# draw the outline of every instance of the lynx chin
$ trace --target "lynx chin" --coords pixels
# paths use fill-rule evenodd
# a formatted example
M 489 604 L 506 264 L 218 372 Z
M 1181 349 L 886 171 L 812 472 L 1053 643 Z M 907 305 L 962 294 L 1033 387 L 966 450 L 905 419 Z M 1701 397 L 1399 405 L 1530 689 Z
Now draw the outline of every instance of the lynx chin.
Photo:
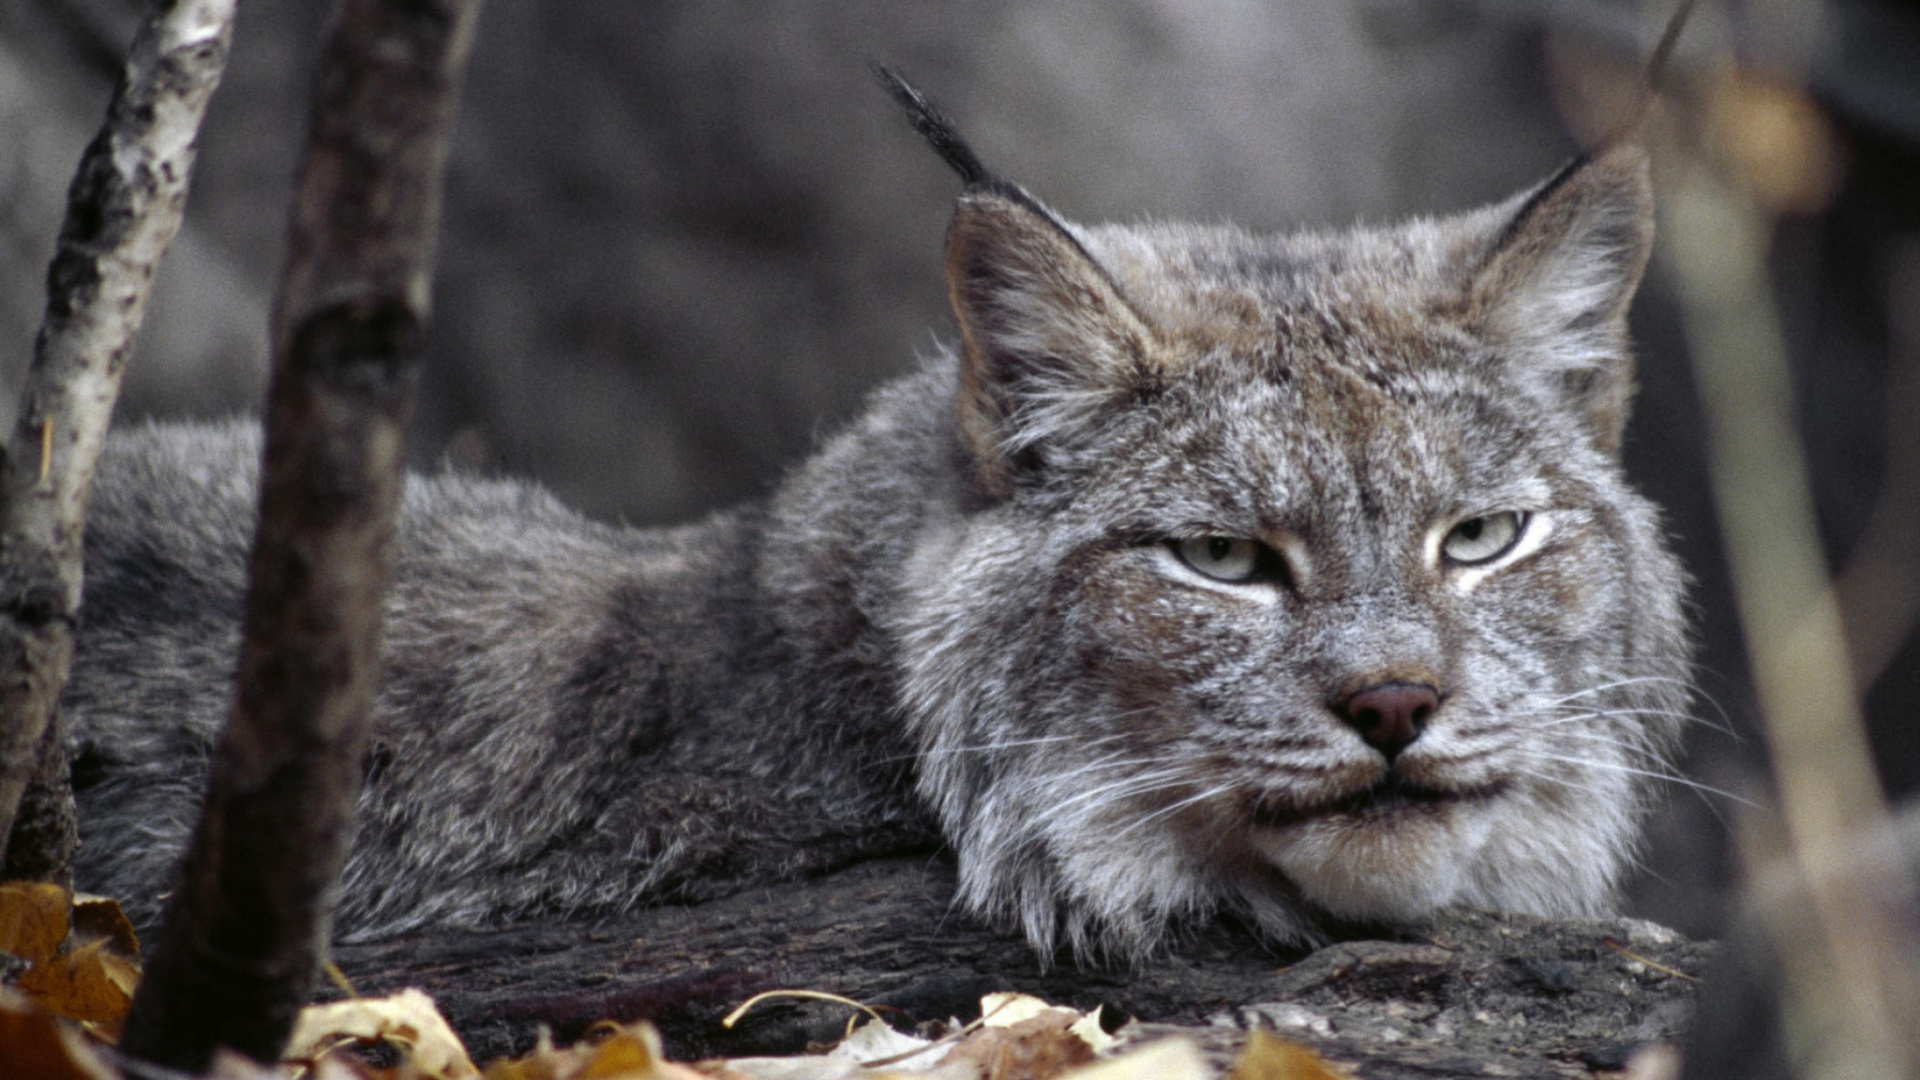
M 1042 955 L 1139 956 L 1180 922 L 1231 910 L 1280 940 L 1315 940 L 1334 922 L 1415 922 L 1452 903 L 1566 917 L 1607 912 L 1689 707 L 1684 582 L 1654 509 L 1626 483 L 1618 456 L 1633 381 L 1624 317 L 1650 251 L 1652 198 L 1642 152 L 1614 145 L 1496 206 L 1393 226 L 1263 235 L 1219 225 L 1077 225 L 986 169 L 916 92 L 889 81 L 912 121 L 963 179 L 943 262 L 958 333 L 953 346 L 873 396 L 868 411 L 762 500 L 674 530 L 640 531 L 587 522 L 529 484 L 448 474 L 412 477 L 404 499 L 373 744 L 336 924 L 347 938 L 719 895 L 884 854 L 946 846 L 957 859 L 962 902 L 977 915 L 1020 928 Z M 87 591 L 67 710 L 83 832 L 79 882 L 152 921 L 193 818 L 237 649 L 259 438 L 250 423 L 122 431 L 102 462 L 87 539 Z

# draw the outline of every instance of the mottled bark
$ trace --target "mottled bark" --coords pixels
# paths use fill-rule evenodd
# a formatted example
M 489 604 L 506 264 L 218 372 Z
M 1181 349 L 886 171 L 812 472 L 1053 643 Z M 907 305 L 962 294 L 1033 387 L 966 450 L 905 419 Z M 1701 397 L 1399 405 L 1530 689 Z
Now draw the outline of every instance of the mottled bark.
M 71 890 L 73 861 L 78 838 L 69 764 L 64 747 L 66 725 L 57 707 L 49 710 L 36 755 L 36 768 L 27 783 L 10 836 L 6 837 L 5 863 L 0 868 L 0 880 L 24 880 L 53 882 Z M 67 673 L 63 666 L 59 674 L 63 684 Z
M 133 1007 L 121 1046 L 134 1056 L 197 1072 L 220 1045 L 266 1060 L 276 1057 L 298 1009 L 309 997 L 327 944 L 331 894 L 345 853 L 377 673 L 381 596 L 390 574 L 394 518 L 402 480 L 402 434 L 412 403 L 428 298 L 440 186 L 477 0 L 342 0 L 335 10 L 322 57 L 308 142 L 292 209 L 289 257 L 273 322 L 274 370 L 267 411 L 260 524 L 256 533 L 234 706 L 215 755 L 205 807 L 166 913 L 159 944 Z
M 0 476 L 0 850 L 3 876 L 29 876 L 68 883 L 75 833 L 63 751 L 53 713 L 67 677 L 82 583 L 82 533 L 91 482 L 127 358 L 144 315 L 151 279 L 182 218 L 200 122 L 225 66 L 235 0 L 177 0 L 157 6 L 138 30 L 102 129 L 85 152 L 69 191 L 68 209 L 48 276 L 48 304 Z

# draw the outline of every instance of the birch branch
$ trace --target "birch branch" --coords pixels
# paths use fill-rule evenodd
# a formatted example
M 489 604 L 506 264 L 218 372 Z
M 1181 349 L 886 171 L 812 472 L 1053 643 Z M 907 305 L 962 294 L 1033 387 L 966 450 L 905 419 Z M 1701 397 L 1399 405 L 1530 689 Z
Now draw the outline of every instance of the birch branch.
M 415 392 L 446 152 L 478 0 L 343 0 L 334 8 L 315 92 L 311 128 L 293 204 L 289 251 L 273 325 L 274 368 L 267 413 L 260 524 L 256 533 L 234 704 L 216 750 L 204 808 L 166 912 L 158 946 L 134 1002 L 120 1047 L 135 1056 L 197 1074 L 218 1045 L 273 1061 L 311 992 L 326 949 L 332 900 L 358 792 L 378 665 L 381 599 L 391 572 L 394 520 L 401 489 L 403 432 Z
M 235 0 L 175 0 L 157 6 L 138 31 L 101 131 L 85 152 L 69 192 L 68 210 L 48 276 L 48 305 L 0 475 L 0 852 L 5 852 L 4 875 L 66 879 L 74 845 L 73 814 L 55 705 L 68 675 L 74 620 L 81 597 L 84 519 L 92 478 L 130 348 L 140 326 L 155 269 L 182 220 L 200 120 L 225 68 Z M 36 771 L 41 781 L 22 805 Z

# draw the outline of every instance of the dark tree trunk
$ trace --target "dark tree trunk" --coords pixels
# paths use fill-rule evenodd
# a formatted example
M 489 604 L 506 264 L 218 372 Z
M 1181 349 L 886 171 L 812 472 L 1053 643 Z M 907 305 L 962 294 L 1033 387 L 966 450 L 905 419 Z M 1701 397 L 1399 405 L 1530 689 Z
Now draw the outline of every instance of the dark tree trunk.
M 274 318 L 274 370 L 267 411 L 260 522 L 255 538 L 234 706 L 215 754 L 205 806 L 167 910 L 158 947 L 134 1002 L 121 1047 L 133 1056 L 197 1073 L 218 1045 L 274 1060 L 313 987 L 327 943 L 332 894 L 345 852 L 361 771 L 378 662 L 381 598 L 390 575 L 394 519 L 402 482 L 403 431 L 412 404 L 427 307 L 440 189 L 457 92 L 478 0 L 343 0 L 335 10 L 320 66 L 310 135 L 293 206 L 289 257 Z

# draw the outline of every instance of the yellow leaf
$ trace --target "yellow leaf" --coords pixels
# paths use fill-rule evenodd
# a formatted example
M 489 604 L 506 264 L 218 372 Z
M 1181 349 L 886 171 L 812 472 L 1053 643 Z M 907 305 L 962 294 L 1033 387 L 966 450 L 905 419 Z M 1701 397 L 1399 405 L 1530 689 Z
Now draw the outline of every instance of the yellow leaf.
M 702 1080 L 701 1074 L 693 1069 L 664 1060 L 659 1034 L 650 1024 L 642 1022 L 624 1026 L 613 1025 L 614 1033 L 593 1046 L 588 1058 L 569 1080 L 698 1080 Z
M 130 1004 L 132 987 L 137 984 L 138 974 L 125 959 L 108 951 L 109 941 L 97 938 L 41 963 L 17 978 L 19 989 L 56 1014 L 93 1025 L 109 1040 L 117 1037 Z
M 57 885 L 35 882 L 11 882 L 0 886 L 0 950 L 19 956 L 38 967 L 56 956 L 69 931 L 72 904 L 69 894 Z
M 138 938 L 131 923 L 115 900 L 91 894 L 77 893 L 72 896 L 71 931 L 77 937 L 109 939 L 111 950 L 136 962 L 140 954 Z
M 42 883 L 14 882 L 0 887 L 0 948 L 29 960 L 32 966 L 15 981 L 19 990 L 55 1014 L 83 1022 L 101 1038 L 116 1039 L 139 978 L 137 939 L 115 902 L 96 897 L 74 898 L 58 886 Z
M 574 1076 L 582 1080 L 599 1080 L 617 1077 L 652 1077 L 656 1058 L 655 1048 L 648 1045 L 641 1036 L 627 1031 L 623 1031 L 598 1043 Z
M 543 1034 L 540 1044 L 525 1059 L 492 1061 L 485 1071 L 484 1080 L 707 1080 L 706 1073 L 664 1060 L 657 1030 L 645 1022 L 623 1025 L 602 1021 L 594 1030 L 606 1033 L 596 1041 L 556 1050 Z
M 1286 1040 L 1266 1031 L 1255 1031 L 1249 1038 L 1247 1045 L 1226 1080 L 1350 1080 L 1348 1074 L 1330 1067 L 1312 1048 Z

